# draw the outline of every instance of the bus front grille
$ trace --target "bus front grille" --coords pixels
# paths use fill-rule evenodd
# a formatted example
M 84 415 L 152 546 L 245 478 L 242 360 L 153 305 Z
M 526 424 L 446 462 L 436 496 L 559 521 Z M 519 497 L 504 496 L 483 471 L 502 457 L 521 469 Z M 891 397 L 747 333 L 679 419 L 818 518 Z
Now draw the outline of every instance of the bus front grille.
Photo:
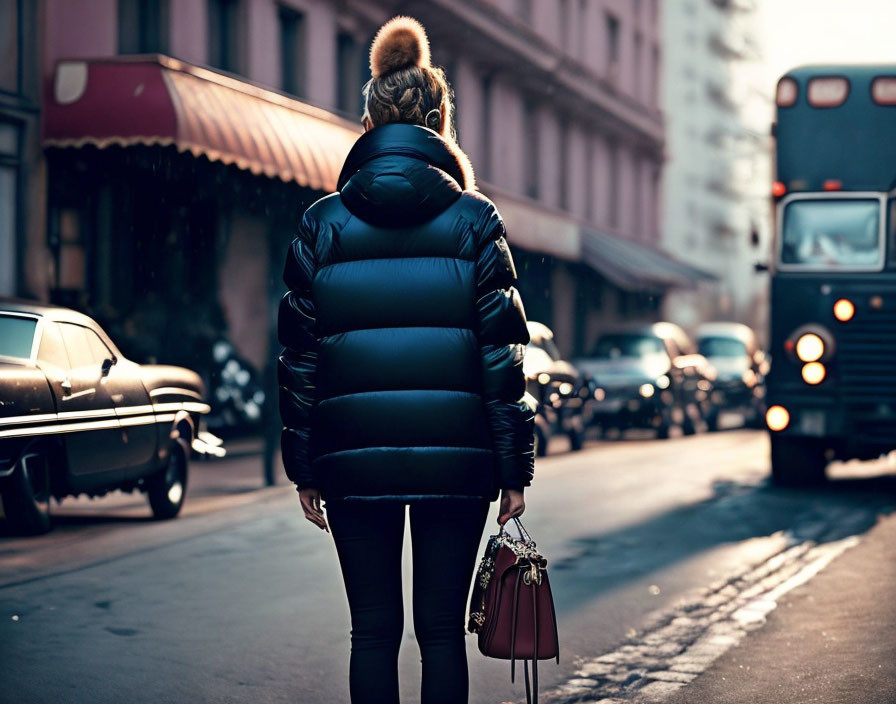
M 836 355 L 843 401 L 850 406 L 866 406 L 878 403 L 890 403 L 896 401 L 896 309 L 890 300 L 890 309 L 874 310 L 869 308 L 858 312 L 855 318 L 847 323 L 838 325 L 835 330 L 838 345 Z

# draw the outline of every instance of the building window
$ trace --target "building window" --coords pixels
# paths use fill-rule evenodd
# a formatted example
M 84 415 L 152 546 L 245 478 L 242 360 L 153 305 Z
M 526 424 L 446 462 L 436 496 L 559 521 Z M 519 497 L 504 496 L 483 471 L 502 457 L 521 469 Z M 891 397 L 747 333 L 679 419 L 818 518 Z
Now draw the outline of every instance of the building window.
M 579 0 L 579 11 L 577 19 L 577 40 L 578 44 L 577 49 L 579 57 L 584 61 L 586 54 L 586 50 L 588 31 L 588 0 Z
M 639 159 L 635 156 L 632 162 L 632 217 L 631 221 L 633 230 L 633 235 L 636 240 L 645 240 L 645 233 L 642 231 L 644 226 L 643 219 L 643 213 L 644 195 L 642 181 L 642 168 Z
M 570 208 L 569 178 L 570 138 L 569 134 L 570 130 L 568 122 L 561 120 L 559 127 L 559 203 L 561 208 L 567 210 Z
M 651 64 L 650 91 L 651 91 L 650 98 L 651 104 L 654 108 L 659 106 L 660 98 L 659 94 L 660 88 L 660 53 L 658 48 L 655 44 L 652 50 Z
M 593 138 L 589 135 L 586 139 L 586 166 L 585 179 L 586 201 L 586 220 L 593 222 L 595 218 L 596 212 L 595 173 L 595 151 Z
M 492 111 L 493 85 L 491 76 L 486 75 L 482 78 L 480 83 L 481 99 L 481 116 L 480 137 L 481 141 L 480 160 L 480 169 L 486 181 L 492 176 L 491 151 L 491 133 Z
M 306 53 L 305 29 L 304 14 L 281 5 L 278 12 L 280 43 L 281 86 L 284 91 L 296 95 L 305 95 Z
M 532 16 L 532 4 L 531 0 L 516 0 L 516 12 L 522 21 L 527 23 L 531 22 Z
M 0 122 L 0 295 L 15 295 L 17 291 L 16 279 L 17 269 L 18 193 L 18 163 L 19 151 L 18 129 L 14 124 Z
M 618 18 L 610 13 L 605 14 L 606 50 L 607 70 L 610 75 L 615 75 L 618 71 L 620 49 L 619 42 L 619 35 L 620 27 Z
M 533 101 L 525 100 L 523 107 L 523 141 L 522 150 L 524 157 L 524 187 L 526 195 L 533 199 L 537 199 L 541 196 L 539 190 L 540 166 L 540 134 L 538 122 L 537 106 Z
M 643 40 L 640 32 L 636 32 L 634 36 L 633 56 L 634 62 L 634 72 L 633 93 L 636 99 L 642 100 L 642 62 Z
M 231 72 L 238 73 L 241 69 L 240 51 L 241 45 L 239 32 L 240 22 L 240 0 L 209 0 L 208 9 L 208 17 L 209 63 L 213 66 Z
M 20 42 L 22 15 L 21 0 L 0 0 L 0 54 L 0 90 L 16 93 L 20 91 L 21 47 Z
M 608 146 L 607 156 L 608 172 L 608 178 L 607 211 L 609 224 L 613 227 L 619 227 L 619 148 L 615 142 L 611 142 Z
M 353 35 L 345 32 L 340 32 L 337 37 L 337 66 L 338 88 L 338 108 L 345 112 L 360 115 L 361 109 L 360 97 L 362 85 L 362 63 L 360 45 Z
M 571 0 L 560 0 L 559 19 L 558 17 L 559 27 L 558 38 L 561 49 L 570 52 L 569 41 L 570 17 L 570 4 Z
M 168 0 L 118 0 L 118 49 L 121 54 L 156 53 L 168 53 Z

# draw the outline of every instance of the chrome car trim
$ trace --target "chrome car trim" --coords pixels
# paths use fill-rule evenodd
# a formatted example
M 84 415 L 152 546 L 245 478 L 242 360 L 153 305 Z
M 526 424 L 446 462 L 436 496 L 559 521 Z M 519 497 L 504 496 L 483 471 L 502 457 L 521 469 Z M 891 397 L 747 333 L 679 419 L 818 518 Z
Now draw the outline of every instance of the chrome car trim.
M 170 422 L 175 419 L 176 414 L 170 413 L 168 414 L 135 416 L 112 420 L 98 420 L 49 425 L 36 427 L 25 427 L 0 430 L 0 438 L 9 437 L 21 437 L 82 431 L 120 428 L 141 425 Z
M 0 426 L 7 425 L 20 424 L 32 422 L 38 422 L 48 420 L 57 420 L 57 414 L 53 413 L 47 414 L 40 414 L 20 416 L 14 416 L 6 418 L 0 418 Z
M 150 403 L 145 405 L 141 405 L 124 407 L 115 407 L 115 413 L 120 416 L 143 414 L 153 412 L 153 407 Z
M 118 420 L 99 420 L 86 422 L 50 425 L 47 426 L 26 428 L 17 428 L 6 430 L 0 430 L 0 437 L 21 437 L 35 435 L 62 433 L 84 430 L 90 430 L 107 429 L 120 427 Z
M 190 412 L 205 413 L 209 412 L 210 408 L 208 404 L 192 402 L 174 402 L 165 404 L 128 406 L 128 407 L 74 411 L 65 411 L 53 414 L 42 414 L 11 416 L 4 418 L 0 417 L 0 427 L 11 425 L 18 425 L 48 421 L 75 421 L 87 419 L 105 419 L 116 416 L 122 425 L 135 425 L 143 417 L 150 418 L 144 422 L 153 422 L 157 417 L 172 421 L 175 415 L 169 412 L 183 410 Z M 83 426 L 83 423 L 67 423 L 62 427 Z M 162 411 L 166 412 L 163 416 L 151 415 Z
M 78 392 L 67 395 L 62 398 L 63 402 L 77 398 L 87 395 L 95 393 L 96 391 L 95 387 L 91 387 L 93 388 L 83 390 Z
M 149 396 L 154 396 L 172 394 L 181 394 L 188 395 L 201 400 L 201 396 L 199 393 L 192 390 L 178 387 L 160 387 L 149 392 Z
M 123 427 L 152 424 L 156 422 L 159 422 L 157 417 L 152 415 L 142 415 L 144 416 L 130 417 L 125 417 L 120 419 L 120 425 Z
M 158 413 L 159 412 L 164 412 L 174 410 L 183 410 L 184 402 L 169 402 L 167 403 L 157 403 L 153 404 L 153 411 Z
M 111 408 L 107 409 L 92 409 L 77 411 L 65 411 L 57 413 L 58 420 L 66 420 L 72 418 L 88 418 L 108 416 L 115 416 L 115 411 Z

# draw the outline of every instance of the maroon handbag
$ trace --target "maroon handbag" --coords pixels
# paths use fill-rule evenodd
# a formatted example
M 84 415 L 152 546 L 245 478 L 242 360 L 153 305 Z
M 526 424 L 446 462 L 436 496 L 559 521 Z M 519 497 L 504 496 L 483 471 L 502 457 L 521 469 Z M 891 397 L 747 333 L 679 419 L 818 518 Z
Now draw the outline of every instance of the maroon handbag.
M 511 660 L 511 681 L 515 681 L 515 664 L 517 659 L 523 659 L 527 702 L 537 704 L 538 690 L 537 661 L 555 658 L 559 664 L 559 644 L 556 617 L 545 558 L 536 550 L 536 545 L 518 519 L 513 519 L 520 533 L 520 538 L 513 538 L 503 525 L 498 534 L 490 537 L 476 575 L 470 607 L 468 631 L 478 634 L 478 647 L 485 656 Z M 532 680 L 531 689 L 528 669 L 529 659 L 532 663 Z

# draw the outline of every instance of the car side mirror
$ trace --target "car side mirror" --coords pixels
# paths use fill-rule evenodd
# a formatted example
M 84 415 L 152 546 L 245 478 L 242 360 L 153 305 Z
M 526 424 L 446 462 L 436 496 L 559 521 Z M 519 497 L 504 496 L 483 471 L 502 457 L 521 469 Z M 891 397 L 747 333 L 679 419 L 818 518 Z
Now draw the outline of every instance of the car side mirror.
M 112 367 L 117 361 L 114 357 L 110 358 L 103 359 L 102 366 L 102 376 L 106 377 L 109 373 Z
M 760 273 L 769 271 L 770 268 L 767 262 L 756 262 L 754 265 L 755 272 Z

